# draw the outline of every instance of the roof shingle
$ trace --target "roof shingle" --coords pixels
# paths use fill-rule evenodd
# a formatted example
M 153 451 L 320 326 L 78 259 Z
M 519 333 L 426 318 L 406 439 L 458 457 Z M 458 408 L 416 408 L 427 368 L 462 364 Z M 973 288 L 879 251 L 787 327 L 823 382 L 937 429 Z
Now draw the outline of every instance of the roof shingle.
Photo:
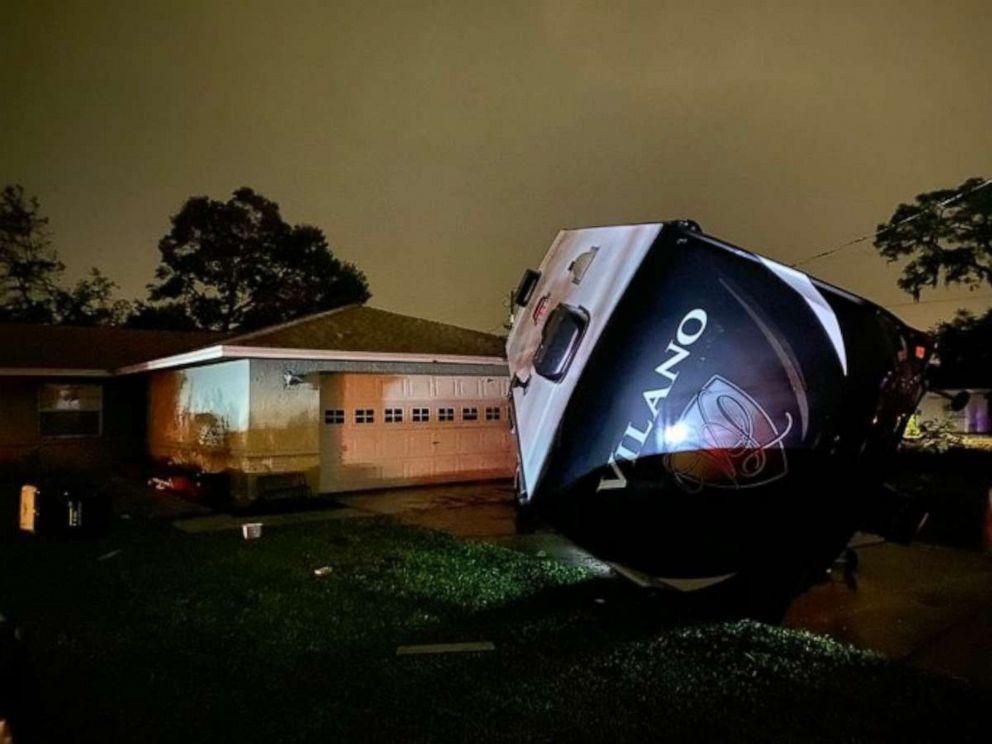
M 358 305 L 352 305 L 225 340 L 225 345 L 282 348 L 346 351 L 465 355 L 474 356 L 504 356 L 504 340 L 491 334 Z

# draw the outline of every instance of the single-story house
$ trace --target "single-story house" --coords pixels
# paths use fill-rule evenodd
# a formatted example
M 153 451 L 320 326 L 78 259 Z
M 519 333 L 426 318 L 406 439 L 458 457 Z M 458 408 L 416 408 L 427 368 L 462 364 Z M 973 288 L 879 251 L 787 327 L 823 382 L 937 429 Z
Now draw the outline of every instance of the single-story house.
M 0 459 L 38 452 L 52 465 L 134 456 L 138 450 L 155 459 L 231 474 L 234 495 L 246 500 L 257 496 L 260 477 L 277 473 L 302 473 L 312 491 L 324 493 L 402 485 L 509 477 L 516 466 L 507 406 L 508 380 L 501 339 L 492 335 L 354 304 L 242 335 L 186 334 L 106 328 L 67 328 L 39 326 L 0 326 Z M 70 449 L 80 457 L 64 457 Z
M 146 380 L 139 376 L 121 376 L 115 370 L 150 359 L 200 347 L 218 339 L 222 334 L 197 332 L 181 333 L 110 328 L 87 328 L 10 323 L 0 323 L 0 463 L 6 464 L 29 461 L 42 468 L 91 468 L 141 461 L 146 451 Z
M 916 415 L 918 421 L 932 420 L 951 423 L 952 431 L 961 434 L 992 434 L 992 390 L 986 387 L 954 387 L 926 393 L 918 407 Z M 951 398 L 963 391 L 968 391 L 970 395 L 967 405 L 961 410 L 955 412 L 951 406 Z

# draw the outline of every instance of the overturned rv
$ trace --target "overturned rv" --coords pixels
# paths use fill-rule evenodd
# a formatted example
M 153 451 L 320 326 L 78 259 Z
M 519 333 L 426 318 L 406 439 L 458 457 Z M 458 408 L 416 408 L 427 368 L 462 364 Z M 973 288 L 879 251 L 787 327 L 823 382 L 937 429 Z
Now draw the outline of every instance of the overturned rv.
M 507 345 L 514 426 L 519 446 L 518 499 L 523 509 L 534 510 L 598 556 L 675 589 L 721 591 L 779 609 L 812 578 L 822 574 L 857 529 L 916 526 L 920 516 L 883 487 L 885 467 L 924 391 L 924 374 L 932 354 L 932 341 L 878 306 L 789 267 L 703 234 L 695 223 L 684 221 L 561 231 L 537 271 L 527 270 L 516 294 L 517 311 Z

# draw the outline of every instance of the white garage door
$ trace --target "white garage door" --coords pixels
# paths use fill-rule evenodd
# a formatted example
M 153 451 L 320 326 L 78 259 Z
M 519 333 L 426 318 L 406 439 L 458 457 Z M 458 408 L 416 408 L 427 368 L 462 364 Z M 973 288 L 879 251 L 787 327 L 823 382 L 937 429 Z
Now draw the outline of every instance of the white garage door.
M 508 380 L 497 377 L 364 374 L 339 373 L 324 376 L 321 385 L 321 492 L 328 492 L 377 488 L 387 486 L 511 477 L 515 466 L 515 452 L 509 428 L 507 394 Z

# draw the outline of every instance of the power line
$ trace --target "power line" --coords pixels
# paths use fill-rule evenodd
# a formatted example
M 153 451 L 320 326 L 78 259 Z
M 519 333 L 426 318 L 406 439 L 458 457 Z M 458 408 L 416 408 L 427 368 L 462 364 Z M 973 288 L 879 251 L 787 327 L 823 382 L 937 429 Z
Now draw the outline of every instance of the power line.
M 974 295 L 951 298 L 920 301 L 913 301 L 895 304 L 891 304 L 879 303 L 889 308 L 893 308 L 933 304 L 953 302 L 965 302 L 973 300 L 983 300 L 987 299 L 992 300 L 992 294 L 983 294 L 979 295 Z
M 858 237 L 832 249 L 821 252 L 791 264 L 791 267 L 796 268 L 837 253 L 848 248 L 852 247 L 891 231 L 903 225 L 914 221 L 928 212 L 922 208 L 919 212 L 887 227 Z M 992 179 L 985 179 L 982 183 L 966 191 L 957 193 L 935 205 L 934 208 L 939 209 L 955 202 L 992 184 Z

